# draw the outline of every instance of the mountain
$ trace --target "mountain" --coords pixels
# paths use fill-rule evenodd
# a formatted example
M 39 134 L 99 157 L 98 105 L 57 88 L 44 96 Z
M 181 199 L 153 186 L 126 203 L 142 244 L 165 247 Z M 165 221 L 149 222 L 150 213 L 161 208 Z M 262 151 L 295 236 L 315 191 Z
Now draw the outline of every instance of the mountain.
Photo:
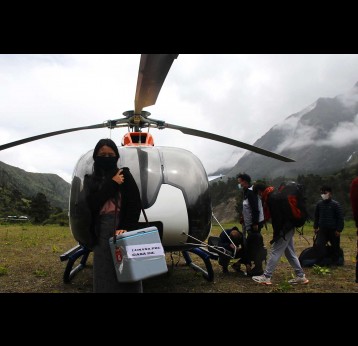
M 227 177 L 234 177 L 240 172 L 246 172 L 254 179 L 279 177 L 277 176 L 295 177 L 299 174 L 329 174 L 358 162 L 358 81 L 353 88 L 345 94 L 330 98 L 321 98 L 300 112 L 288 116 L 285 120 L 271 128 L 266 134 L 256 141 L 254 145 L 283 155 L 295 159 L 295 163 L 286 163 L 262 156 L 248 151 L 227 174 Z
M 37 173 L 33 173 L 27 172 L 22 169 L 6 164 L 0 161 L 0 187 L 8 190 L 19 191 L 22 195 L 30 198 L 40 192 L 46 195 L 47 199 L 53 207 L 59 207 L 63 209 L 68 209 L 68 205 L 70 189 L 70 184 L 57 175 L 53 174 Z

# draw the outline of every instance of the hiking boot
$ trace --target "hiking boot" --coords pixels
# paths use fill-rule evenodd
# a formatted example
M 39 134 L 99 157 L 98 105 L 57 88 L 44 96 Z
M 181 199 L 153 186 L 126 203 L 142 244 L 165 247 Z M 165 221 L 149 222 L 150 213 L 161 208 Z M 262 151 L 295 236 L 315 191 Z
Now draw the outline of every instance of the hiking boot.
M 264 276 L 266 275 L 261 275 L 259 276 L 253 276 L 252 279 L 256 282 L 261 283 L 259 284 L 270 285 L 272 284 L 271 282 L 271 278 Z
M 222 272 L 225 274 L 229 272 L 228 269 L 228 267 L 222 267 Z
M 251 272 L 251 265 L 247 264 L 246 265 L 246 273 L 249 274 L 247 273 Z
M 296 277 L 290 280 L 287 281 L 291 284 L 306 284 L 310 281 L 305 277 L 305 275 L 302 277 L 296 276 Z
M 248 273 L 247 271 L 247 275 L 252 277 L 255 276 L 259 276 L 263 275 L 263 271 L 262 267 L 260 268 L 253 267 L 255 268 L 251 269 Z
M 246 277 L 247 276 L 246 272 L 245 272 L 241 270 L 236 270 L 236 273 L 240 276 L 245 276 Z
M 238 262 L 240 261 L 237 262 L 233 264 L 232 263 L 232 268 L 236 271 L 241 271 L 241 263 Z
M 231 265 L 231 267 L 241 276 L 246 276 L 246 273 L 245 272 L 241 270 L 241 265 L 240 261 L 238 261 Z

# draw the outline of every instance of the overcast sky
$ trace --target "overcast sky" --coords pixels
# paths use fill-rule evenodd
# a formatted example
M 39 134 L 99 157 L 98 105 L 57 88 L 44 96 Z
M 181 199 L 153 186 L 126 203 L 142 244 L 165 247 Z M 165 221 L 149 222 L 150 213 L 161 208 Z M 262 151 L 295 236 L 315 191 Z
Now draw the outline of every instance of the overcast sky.
M 320 97 L 333 97 L 348 92 L 358 80 L 358 55 L 200 55 L 180 55 L 174 62 L 155 105 L 144 109 L 152 113 L 151 117 L 173 124 L 203 130 L 252 144 L 272 127 L 281 122 L 288 116 L 299 111 L 315 102 Z M 109 119 L 120 119 L 124 111 L 133 110 L 140 55 L 0 55 L 0 145 L 35 135 L 70 128 L 98 124 Z M 0 161 L 30 172 L 55 173 L 70 183 L 73 170 L 80 156 L 92 149 L 100 138 L 111 137 L 119 146 L 127 128 L 111 129 L 101 129 L 80 131 L 52 137 L 0 151 Z M 232 167 L 246 151 L 224 144 L 183 134 L 179 131 L 151 129 L 156 145 L 180 147 L 189 150 L 200 158 L 208 174 L 221 167 Z

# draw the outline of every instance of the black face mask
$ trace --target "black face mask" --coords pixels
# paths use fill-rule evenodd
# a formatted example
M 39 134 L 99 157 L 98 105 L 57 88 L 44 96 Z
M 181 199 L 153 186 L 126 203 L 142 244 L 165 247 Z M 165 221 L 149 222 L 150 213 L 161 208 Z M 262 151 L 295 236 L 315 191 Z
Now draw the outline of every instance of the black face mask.
M 111 157 L 97 156 L 95 159 L 95 163 L 97 167 L 103 169 L 104 171 L 108 171 L 113 170 L 117 167 L 117 163 L 118 159 L 117 157 Z

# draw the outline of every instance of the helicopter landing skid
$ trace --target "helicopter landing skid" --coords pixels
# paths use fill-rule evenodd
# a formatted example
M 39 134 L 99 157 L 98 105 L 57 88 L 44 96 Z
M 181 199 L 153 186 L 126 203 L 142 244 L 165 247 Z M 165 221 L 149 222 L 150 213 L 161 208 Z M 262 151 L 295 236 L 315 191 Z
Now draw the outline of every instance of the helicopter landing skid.
M 64 273 L 63 278 L 64 283 L 70 283 L 70 282 L 75 275 L 76 274 L 85 267 L 89 254 L 92 251 L 87 248 L 81 245 L 77 245 L 60 256 L 61 263 L 62 262 L 68 260 Z M 81 255 L 82 257 L 80 263 L 73 269 L 72 269 L 75 262 Z
M 188 250 L 182 251 L 182 253 L 187 265 L 194 269 L 197 272 L 201 272 L 203 276 L 207 281 L 212 282 L 214 279 L 214 274 L 211 262 L 210 260 L 213 259 L 217 260 L 218 259 L 218 255 L 214 253 L 210 252 L 205 249 L 199 247 L 195 247 Z M 190 256 L 189 252 L 191 252 L 199 256 L 204 261 L 206 268 L 206 270 L 202 268 L 194 263 L 193 262 Z

